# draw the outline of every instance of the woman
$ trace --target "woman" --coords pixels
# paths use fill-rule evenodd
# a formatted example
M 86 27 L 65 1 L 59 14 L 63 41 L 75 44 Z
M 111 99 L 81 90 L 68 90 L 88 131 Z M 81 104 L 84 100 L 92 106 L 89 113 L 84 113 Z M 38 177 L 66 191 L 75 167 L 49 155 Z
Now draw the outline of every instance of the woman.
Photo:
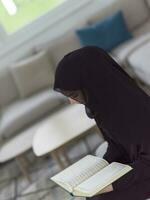
M 109 162 L 117 161 L 132 166 L 133 170 L 114 182 L 107 188 L 103 194 L 98 194 L 92 198 L 86 198 L 92 200 L 144 200 L 150 197 L 150 97 L 139 88 L 131 77 L 102 49 L 92 46 L 87 46 L 69 53 L 60 61 L 56 70 L 55 77 L 54 90 L 62 93 L 68 97 L 77 101 L 85 105 L 87 115 L 91 118 L 95 119 L 97 125 L 102 132 L 104 137 L 108 142 L 109 146 L 105 155 L 104 158 Z

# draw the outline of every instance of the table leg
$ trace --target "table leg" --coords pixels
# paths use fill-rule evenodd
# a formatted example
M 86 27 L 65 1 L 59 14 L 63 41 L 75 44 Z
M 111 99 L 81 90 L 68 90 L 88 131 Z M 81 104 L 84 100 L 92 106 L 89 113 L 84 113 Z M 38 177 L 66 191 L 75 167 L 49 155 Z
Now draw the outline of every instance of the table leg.
M 98 135 L 100 138 L 101 140 L 101 133 L 98 127 L 96 125 L 90 129 L 87 133 L 87 134 L 90 133 L 94 133 L 98 134 Z M 86 137 L 86 135 L 82 140 L 85 145 L 88 152 L 89 153 L 93 153 L 93 151 L 90 146 Z
M 87 149 L 88 153 L 91 153 L 91 149 L 89 144 L 86 138 L 85 138 L 82 140 L 85 145 Z
M 65 164 L 64 163 L 61 159 L 57 151 L 53 151 L 52 153 L 51 151 L 51 154 L 53 158 L 58 164 L 61 169 L 64 169 L 65 168 Z
M 72 164 L 71 163 L 71 162 L 64 148 L 63 150 L 61 150 L 62 153 L 64 157 L 67 164 L 68 165 Z
M 26 179 L 31 183 L 31 179 L 27 171 L 25 164 L 25 160 L 23 156 L 21 155 L 20 155 L 15 158 L 15 159 L 18 166 L 20 170 Z

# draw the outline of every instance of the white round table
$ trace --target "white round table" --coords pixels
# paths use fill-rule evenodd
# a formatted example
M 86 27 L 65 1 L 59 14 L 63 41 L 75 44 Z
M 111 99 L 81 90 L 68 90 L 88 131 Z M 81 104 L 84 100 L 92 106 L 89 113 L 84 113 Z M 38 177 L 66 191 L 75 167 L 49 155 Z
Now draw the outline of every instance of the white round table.
M 21 171 L 26 178 L 30 181 L 30 178 L 27 171 L 27 162 L 23 154 L 24 153 L 30 149 L 31 149 L 32 145 L 32 142 L 33 136 L 36 130 L 37 126 L 38 125 L 36 125 L 29 128 L 26 130 L 21 132 L 16 136 L 12 138 L 12 139 L 5 143 L 3 145 L 0 149 L 0 163 L 3 163 L 9 160 L 14 159 L 15 159 Z
M 66 145 L 82 137 L 94 128 L 98 128 L 96 126 L 95 120 L 93 119 L 88 118 L 85 112 L 85 108 L 83 105 L 77 104 L 73 104 L 75 105 L 70 105 L 62 109 L 53 115 L 39 127 L 34 135 L 32 144 L 34 153 L 38 156 L 41 156 L 50 153 L 60 166 L 61 168 L 65 167 L 59 155 L 60 150 L 62 154 L 64 149 Z M 64 154 L 65 158 L 69 163 L 69 160 L 66 154 Z

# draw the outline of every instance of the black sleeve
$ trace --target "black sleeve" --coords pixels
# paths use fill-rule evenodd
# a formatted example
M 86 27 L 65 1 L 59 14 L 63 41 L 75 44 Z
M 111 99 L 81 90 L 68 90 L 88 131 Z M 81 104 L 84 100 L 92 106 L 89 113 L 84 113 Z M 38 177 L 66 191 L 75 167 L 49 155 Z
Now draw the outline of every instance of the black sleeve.
M 120 144 L 116 143 L 109 135 L 110 135 L 105 129 L 101 129 L 101 131 L 105 140 L 108 142 L 108 147 L 106 152 L 103 157 L 105 159 L 110 163 L 114 161 L 119 162 L 120 162 L 124 163 L 129 162 L 128 156 Z
M 110 163 L 114 161 L 127 164 L 131 166 L 133 169 L 129 172 L 114 182 L 112 184 L 114 191 L 116 190 L 123 189 L 127 188 L 135 184 L 139 184 L 140 182 L 144 181 L 149 178 L 150 181 L 150 161 L 144 158 L 146 157 L 144 156 L 149 157 L 148 155 L 144 154 L 140 154 L 138 158 L 135 161 L 131 162 L 127 162 L 128 160 L 125 154 L 122 153 L 117 146 L 111 139 L 107 138 L 108 143 L 108 147 L 107 151 L 104 155 L 103 158 L 107 160 Z
M 141 182 L 147 179 L 149 179 L 150 181 L 150 175 L 149 168 L 150 170 L 150 165 L 146 164 L 146 162 L 141 158 L 139 158 L 139 159 L 131 163 L 128 163 L 128 165 L 130 165 L 133 169 L 129 172 L 123 176 L 119 179 L 115 181 L 112 185 L 113 185 L 114 190 L 122 189 L 123 188 L 127 188 L 134 184 L 140 183 Z
M 131 187 L 133 185 L 138 184 L 144 181 L 149 179 L 150 181 L 150 150 L 149 145 L 143 145 L 143 149 L 139 152 L 138 151 L 138 155 L 135 160 L 131 162 L 127 153 L 122 147 L 121 145 L 115 142 L 113 138 L 111 138 L 111 134 L 108 133 L 105 129 L 101 129 L 102 135 L 103 133 L 104 138 L 108 143 L 108 147 L 106 152 L 103 157 L 105 159 L 110 163 L 114 161 L 130 165 L 133 169 L 129 172 L 114 182 L 112 184 L 114 191 Z
M 139 184 L 140 182 L 144 181 L 149 178 L 150 181 L 150 155 L 148 151 L 146 150 L 140 153 L 139 154 L 137 158 L 133 162 L 129 162 L 129 160 L 128 156 L 122 148 L 111 139 L 108 135 L 104 134 L 104 137 L 108 143 L 108 147 L 107 151 L 104 155 L 103 158 L 107 160 L 110 163 L 114 161 L 130 165 L 133 169 L 129 172 L 114 182 L 112 184 L 114 190 L 124 189 L 129 187 L 135 184 Z M 102 131 L 103 133 L 106 131 Z
M 109 162 L 110 163 L 114 161 L 119 162 L 120 162 L 121 159 L 123 155 L 122 154 L 119 150 L 116 145 L 113 141 L 110 140 L 112 139 L 107 140 L 109 139 L 105 140 L 108 142 L 108 147 L 106 152 L 103 157 L 103 158 Z

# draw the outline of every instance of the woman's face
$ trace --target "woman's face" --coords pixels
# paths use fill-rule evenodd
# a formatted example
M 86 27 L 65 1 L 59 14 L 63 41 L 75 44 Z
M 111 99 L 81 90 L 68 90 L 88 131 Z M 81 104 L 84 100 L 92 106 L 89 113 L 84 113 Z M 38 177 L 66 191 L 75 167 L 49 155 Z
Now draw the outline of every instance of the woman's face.
M 68 91 L 66 90 L 60 90 L 62 94 L 63 94 L 68 97 L 69 100 L 71 104 L 78 103 L 85 104 L 86 98 L 85 100 L 85 95 L 79 90 Z

